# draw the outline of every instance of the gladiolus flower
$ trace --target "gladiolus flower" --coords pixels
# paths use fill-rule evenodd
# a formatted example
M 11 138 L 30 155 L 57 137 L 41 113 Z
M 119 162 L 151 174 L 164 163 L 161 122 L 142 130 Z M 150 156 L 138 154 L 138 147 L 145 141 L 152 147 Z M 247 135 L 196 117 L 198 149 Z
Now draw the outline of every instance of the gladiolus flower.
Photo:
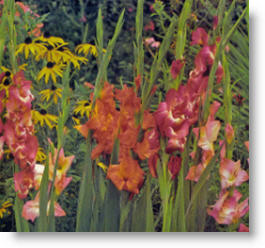
M 221 125 L 219 121 L 209 121 L 205 126 L 200 128 L 200 138 L 198 144 L 204 151 L 211 151 L 213 154 L 214 152 L 213 142 L 216 141 Z
M 158 154 L 155 154 L 148 159 L 148 164 L 149 170 L 152 176 L 155 178 L 157 177 L 157 170 L 156 172 L 157 167 L 157 163 L 159 158 Z
M 181 161 L 182 163 L 181 157 L 177 156 L 171 156 L 169 161 L 168 164 L 168 168 L 171 175 L 172 180 L 174 180 L 176 176 L 179 172 L 181 168 Z
M 34 184 L 34 175 L 33 171 L 31 167 L 28 167 L 19 172 L 14 174 L 14 178 L 15 190 L 18 194 L 18 197 L 22 199 L 26 198 L 28 194 L 30 189 L 33 188 Z
M 208 35 L 206 31 L 202 28 L 197 28 L 196 30 L 192 32 L 192 40 L 191 45 L 207 45 L 208 43 Z
M 184 65 L 184 64 L 183 60 L 177 59 L 179 60 L 174 60 L 171 65 L 171 70 L 170 70 L 172 78 L 175 79 L 176 79 Z
M 239 232 L 249 232 L 249 227 L 248 227 L 245 225 L 241 223 L 239 227 L 238 233 Z
M 57 195 L 60 195 L 61 193 L 67 186 L 71 181 L 73 179 L 70 177 L 66 178 L 66 174 L 70 167 L 75 156 L 74 155 L 66 157 L 64 156 L 64 152 L 63 148 L 62 148 L 59 153 L 59 157 L 58 158 L 56 174 L 55 183 L 55 187 Z M 54 155 L 53 157 L 51 153 L 49 153 L 49 179 L 52 180 L 57 157 L 58 153 L 57 149 L 55 149 Z
M 135 148 L 134 150 L 138 155 L 141 160 L 147 159 L 148 158 L 152 156 L 156 153 L 157 153 L 160 148 L 158 132 L 154 129 L 150 130 L 145 132 L 143 141 L 141 143 L 137 143 Z
M 229 225 L 235 223 L 243 216 L 247 213 L 249 209 L 248 202 L 248 198 L 243 201 L 244 202 L 238 203 L 242 196 L 243 195 L 236 190 L 234 190 L 231 195 L 229 191 L 221 192 L 221 193 L 218 200 L 215 205 L 210 206 L 207 210 L 208 214 L 214 218 L 220 224 L 225 224 Z
M 128 159 L 122 159 L 121 163 L 120 164 L 112 165 L 109 166 L 107 174 L 107 178 L 111 180 L 118 190 L 124 190 L 137 194 L 139 193 L 139 189 L 141 186 L 143 182 L 144 178 L 144 173 L 142 169 L 140 167 L 136 160 L 133 160 L 130 156 L 126 158 Z
M 222 189 L 224 189 L 233 186 L 240 186 L 243 182 L 247 181 L 249 177 L 247 172 L 240 168 L 240 160 L 236 161 L 238 162 L 233 162 L 232 160 L 224 158 L 225 159 L 222 159 L 219 172 L 221 177 L 221 181 Z
M 119 113 L 116 109 L 116 105 L 114 99 L 113 86 L 107 82 L 105 82 L 104 86 L 101 92 L 99 98 L 95 102 L 95 106 L 94 110 L 90 113 L 90 119 L 84 125 L 80 125 L 75 127 L 84 137 L 87 137 L 89 130 L 94 130 L 93 137 L 97 140 L 97 145 L 92 151 L 92 159 L 96 158 L 102 153 L 111 154 L 113 147 L 115 138 L 117 137 L 119 125 Z
M 35 198 L 36 199 L 28 201 L 24 204 L 22 212 L 22 217 L 26 219 L 27 220 L 31 220 L 33 223 L 38 216 L 39 218 L 40 213 L 39 198 L 39 193 L 38 193 Z M 56 201 L 54 204 L 54 215 L 58 217 L 65 216 L 66 214 L 59 204 Z M 50 205 L 50 200 L 48 203 L 47 212 L 47 216 L 48 216 Z
M 144 112 L 142 127 L 143 130 L 147 130 L 147 129 L 156 127 L 155 119 L 153 115 L 154 114 L 152 114 L 148 111 L 147 110 L 145 111 Z
M 188 180 L 189 180 L 193 181 L 198 182 L 198 181 L 200 177 L 203 172 L 204 168 L 205 169 L 203 165 L 201 163 L 196 166 L 194 166 L 190 167 L 189 171 L 185 179 Z

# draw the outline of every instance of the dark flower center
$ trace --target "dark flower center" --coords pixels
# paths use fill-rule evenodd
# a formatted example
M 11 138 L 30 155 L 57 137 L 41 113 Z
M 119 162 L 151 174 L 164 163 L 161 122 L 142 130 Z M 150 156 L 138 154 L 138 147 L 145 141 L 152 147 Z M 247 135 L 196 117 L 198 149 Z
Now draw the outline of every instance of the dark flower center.
M 44 32 L 44 37 L 47 38 L 49 38 L 50 37 L 50 33 L 47 31 Z
M 32 39 L 29 37 L 28 36 L 25 40 L 25 44 L 31 44 L 32 43 Z
M 56 88 L 53 84 L 51 87 L 52 92 L 53 91 L 57 89 Z
M 84 104 L 85 107 L 89 106 L 89 103 L 88 102 Z
M 44 115 L 48 113 L 47 112 L 45 109 L 41 109 L 40 112 L 40 114 Z
M 10 71 L 6 71 L 5 74 L 5 76 L 9 77 L 11 75 Z
M 52 67 L 56 64 L 52 62 L 48 62 L 47 64 L 47 68 L 54 68 Z
M 3 83 L 6 87 L 7 86 L 10 84 L 10 80 L 8 78 L 6 79 L 5 80 Z
M 60 47 L 56 50 L 63 52 L 65 49 L 65 47 L 61 46 L 63 47 Z
M 48 44 L 47 48 L 50 52 L 53 48 L 53 46 L 49 45 Z

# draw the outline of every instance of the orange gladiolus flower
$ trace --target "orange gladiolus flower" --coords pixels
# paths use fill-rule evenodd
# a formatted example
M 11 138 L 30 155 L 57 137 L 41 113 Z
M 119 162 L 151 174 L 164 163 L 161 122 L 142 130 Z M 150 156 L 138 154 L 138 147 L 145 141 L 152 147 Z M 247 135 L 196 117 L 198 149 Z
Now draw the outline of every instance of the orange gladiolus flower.
M 127 159 L 123 158 L 120 164 L 112 165 L 109 166 L 107 174 L 107 178 L 111 180 L 118 190 L 125 190 L 133 193 L 138 194 L 140 188 L 143 183 L 144 179 L 144 173 L 142 169 L 140 167 L 137 161 L 132 159 L 129 155 Z
M 110 154 L 112 151 L 115 138 L 118 134 L 119 118 L 119 114 L 116 108 L 114 99 L 113 86 L 107 82 L 105 82 L 104 86 L 101 92 L 99 97 L 95 103 L 95 107 L 91 114 L 91 118 L 83 125 L 74 127 L 85 137 L 87 137 L 89 130 L 93 130 L 93 137 L 97 142 L 97 146 L 93 149 L 92 154 L 92 159 L 95 159 L 102 153 Z

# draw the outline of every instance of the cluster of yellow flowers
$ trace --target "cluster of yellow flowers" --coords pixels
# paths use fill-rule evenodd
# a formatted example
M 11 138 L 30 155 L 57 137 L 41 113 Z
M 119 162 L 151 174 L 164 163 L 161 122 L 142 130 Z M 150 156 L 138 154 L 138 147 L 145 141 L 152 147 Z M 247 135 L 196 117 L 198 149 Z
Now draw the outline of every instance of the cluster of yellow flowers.
M 78 45 L 73 53 L 68 47 L 68 43 L 59 37 L 51 36 L 48 32 L 44 32 L 41 36 L 34 39 L 27 37 L 24 41 L 24 43 L 19 44 L 16 51 L 16 55 L 20 54 L 24 54 L 25 59 L 27 59 L 31 56 L 37 62 L 43 60 L 46 65 L 39 72 L 36 78 L 39 83 L 44 79 L 45 85 L 49 84 L 50 87 L 46 89 L 42 89 L 39 93 L 41 96 L 40 100 L 48 102 L 52 100 L 54 104 L 58 104 L 58 99 L 62 97 L 62 89 L 58 83 L 58 77 L 62 78 L 64 70 L 68 64 L 72 64 L 75 69 L 80 69 L 80 63 L 84 64 L 88 62 L 88 58 L 78 55 L 82 53 L 86 56 L 90 54 L 97 58 L 98 52 L 96 46 L 87 43 Z M 58 119 L 56 115 L 49 114 L 46 108 L 42 106 L 41 110 L 32 110 L 32 118 L 35 124 L 39 124 L 42 126 L 45 124 L 51 129 L 57 125 Z M 90 108 L 91 108 L 89 101 L 82 100 L 77 102 L 74 111 L 73 119 L 76 124 L 80 123 L 78 116 L 85 117 L 83 116 L 89 117 Z M 105 52 L 104 48 L 103 52 Z

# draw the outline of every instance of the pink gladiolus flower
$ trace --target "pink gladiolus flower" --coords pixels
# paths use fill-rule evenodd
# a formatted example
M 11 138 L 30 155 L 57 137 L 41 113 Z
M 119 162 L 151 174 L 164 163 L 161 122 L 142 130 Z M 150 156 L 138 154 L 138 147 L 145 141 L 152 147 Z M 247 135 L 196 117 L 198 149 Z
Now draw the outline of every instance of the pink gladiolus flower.
M 22 212 L 22 217 L 26 219 L 27 220 L 31 220 L 33 223 L 38 216 L 39 218 L 40 213 L 39 204 L 39 193 L 38 193 L 35 198 L 36 199 L 28 201 L 24 204 Z M 56 201 L 54 204 L 54 215 L 58 217 L 65 216 L 66 214 L 59 204 Z M 50 200 L 48 203 L 47 212 L 47 216 L 48 216 L 50 204 Z
M 192 32 L 192 40 L 191 45 L 207 45 L 208 43 L 208 35 L 206 31 L 202 28 L 197 28 L 196 30 Z
M 203 172 L 204 168 L 205 169 L 201 163 L 196 166 L 194 166 L 190 167 L 189 171 L 185 179 L 185 180 L 189 180 L 193 181 L 198 182 L 198 181 L 200 177 Z
M 218 24 L 218 16 L 214 16 L 213 19 L 213 30 L 215 30 L 217 28 Z
M 39 164 L 35 164 L 34 169 L 34 187 L 37 191 L 39 189 L 41 182 L 45 167 L 45 165 Z
M 171 178 L 173 181 L 178 174 L 181 168 L 181 161 L 182 163 L 181 157 L 177 156 L 171 156 L 169 161 L 168 164 L 168 169 L 171 175 Z
M 216 141 L 221 125 L 219 121 L 207 121 L 206 126 L 200 128 L 200 138 L 198 144 L 204 151 L 211 151 L 213 154 L 214 152 L 213 142 Z
M 22 199 L 26 198 L 28 194 L 30 189 L 33 188 L 34 180 L 34 175 L 33 171 L 31 167 L 28 167 L 17 173 L 14 173 L 14 177 L 15 191 L 18 193 L 18 197 Z
M 59 196 L 64 189 L 70 183 L 72 179 L 71 177 L 67 178 L 66 175 L 66 174 L 70 167 L 75 156 L 74 155 L 66 157 L 64 156 L 64 152 L 63 148 L 59 151 L 58 165 L 56 173 L 55 186 L 57 196 L 58 194 Z M 54 155 L 53 158 L 50 152 L 49 157 L 49 179 L 51 180 L 53 177 L 53 173 L 56 162 L 57 154 L 57 149 L 55 149 Z
M 240 186 L 241 184 L 249 179 L 248 173 L 242 169 L 240 167 L 240 160 L 236 161 L 238 162 L 233 162 L 232 160 L 224 158 L 221 162 L 219 172 L 221 177 L 221 181 L 222 189 L 224 189 L 233 186 Z
M 166 134 L 169 139 L 168 144 L 166 148 L 167 152 L 171 153 L 172 152 L 178 150 L 183 151 L 186 140 L 186 136 L 188 135 L 190 124 L 189 125 L 188 121 L 184 121 L 179 127 L 179 128 L 174 130 L 172 127 L 170 127 L 166 130 Z
M 178 59 L 179 60 L 174 60 L 171 65 L 171 70 L 170 70 L 172 78 L 175 79 L 177 79 L 175 78 L 179 75 L 180 71 L 184 65 L 184 62 L 182 60 Z
M 215 205 L 210 206 L 207 210 L 208 214 L 214 218 L 220 224 L 225 224 L 229 225 L 235 223 L 243 216 L 249 211 L 248 200 L 248 198 L 243 201 L 244 202 L 238 203 L 242 196 L 241 192 L 240 194 L 236 189 L 232 192 L 232 196 L 229 191 L 222 191 Z
M 239 232 L 249 232 L 249 227 L 248 227 L 245 225 L 241 223 L 239 227 L 238 233 Z
M 221 125 L 219 121 L 214 121 L 214 116 L 218 109 L 220 105 L 221 104 L 215 101 L 210 107 L 210 112 L 206 125 L 198 128 L 193 128 L 193 131 L 198 140 L 199 137 L 198 147 L 199 146 L 202 150 L 202 159 L 200 164 L 196 166 L 192 166 L 189 170 L 188 174 L 185 179 L 187 180 L 191 180 L 197 182 L 199 179 L 202 173 L 209 163 L 213 157 L 215 153 L 214 150 L 214 142 L 216 141 Z

